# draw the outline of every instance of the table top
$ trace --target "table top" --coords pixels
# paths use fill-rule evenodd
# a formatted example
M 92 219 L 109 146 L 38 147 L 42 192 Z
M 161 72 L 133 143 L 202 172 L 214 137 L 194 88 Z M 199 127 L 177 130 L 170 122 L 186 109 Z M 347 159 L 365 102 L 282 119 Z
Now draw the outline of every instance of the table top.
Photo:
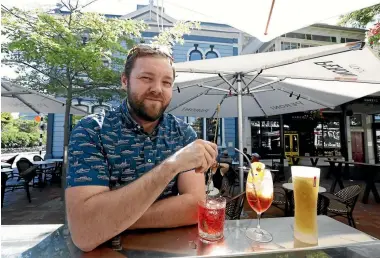
M 366 234 L 326 216 L 318 216 L 319 246 L 310 248 L 293 248 L 293 217 L 277 218 L 267 218 L 261 219 L 261 227 L 273 234 L 273 242 L 266 244 L 256 244 L 245 236 L 246 227 L 252 227 L 256 225 L 256 220 L 242 220 L 226 221 L 223 240 L 213 244 L 205 244 L 198 239 L 197 225 L 173 229 L 129 231 L 124 232 L 121 239 L 123 251 L 116 252 L 104 245 L 87 254 L 82 253 L 72 242 L 67 227 L 63 225 L 17 225 L 1 226 L 1 236 L 2 256 L 51 257 L 124 257 L 132 258 L 147 257 L 189 257 L 211 255 L 217 257 L 230 256 L 248 256 L 260 255 L 260 257 L 280 257 L 272 254 L 277 253 L 290 254 L 284 257 L 293 257 L 294 251 L 323 252 L 332 249 L 335 253 L 340 250 L 346 254 L 348 249 L 356 250 L 362 248 L 361 254 L 368 254 L 360 257 L 375 257 L 380 251 L 380 241 Z M 368 252 L 373 249 L 373 253 Z M 298 257 L 307 257 L 303 255 Z
M 285 183 L 281 186 L 284 188 L 288 190 L 294 191 L 293 190 L 293 183 Z M 319 186 L 319 190 L 318 191 L 319 193 L 323 193 L 327 191 L 326 188 Z
M 33 161 L 31 162 L 35 165 L 46 165 L 55 163 L 57 161 L 49 160 L 43 160 L 39 161 Z
M 44 161 L 55 162 L 63 162 L 63 159 L 61 158 L 57 158 L 53 159 L 48 159 Z
M 1 167 L 11 167 L 11 164 L 3 162 L 1 162 Z
M 1 171 L 1 173 L 9 173 L 13 172 L 13 169 L 11 168 L 2 168 Z

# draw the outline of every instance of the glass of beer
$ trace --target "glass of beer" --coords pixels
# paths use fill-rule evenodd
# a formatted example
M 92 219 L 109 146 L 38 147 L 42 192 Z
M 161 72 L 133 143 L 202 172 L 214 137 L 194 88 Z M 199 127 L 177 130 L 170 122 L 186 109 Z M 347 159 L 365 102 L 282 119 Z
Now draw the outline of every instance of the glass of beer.
M 264 243 L 272 241 L 273 238 L 271 234 L 265 230 L 261 229 L 260 222 L 261 214 L 267 210 L 271 206 L 273 199 L 273 185 L 272 176 L 269 170 L 265 169 L 265 165 L 259 162 L 255 162 L 251 164 L 251 169 L 248 175 L 246 185 L 246 192 L 247 200 L 250 206 L 257 214 L 258 223 L 256 228 L 247 229 L 246 234 L 247 237 L 254 241 Z
M 294 193 L 295 208 L 294 221 L 294 240 L 297 246 L 313 246 L 318 245 L 318 235 L 317 212 L 317 205 L 320 176 L 320 168 L 297 166 L 292 166 L 291 168 Z

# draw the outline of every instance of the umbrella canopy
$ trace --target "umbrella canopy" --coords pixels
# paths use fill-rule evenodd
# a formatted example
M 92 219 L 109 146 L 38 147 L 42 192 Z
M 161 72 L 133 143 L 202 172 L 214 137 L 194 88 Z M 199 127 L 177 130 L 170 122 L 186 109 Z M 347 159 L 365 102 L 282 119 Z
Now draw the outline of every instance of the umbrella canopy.
M 232 2 L 228 1 L 212 0 L 202 1 L 202 4 L 194 4 L 193 1 L 183 0 L 177 0 L 176 5 L 191 11 L 195 17 L 200 14 L 207 17 L 215 22 L 220 22 L 225 23 L 249 34 L 264 42 L 272 40 L 272 39 L 288 32 L 292 31 L 341 15 L 360 9 L 380 3 L 378 0 L 363 0 L 357 1 L 335 0 L 322 0 L 316 1 L 294 0 L 236 0 Z
M 221 104 L 220 117 L 238 117 L 237 99 L 240 95 L 242 99 L 242 114 L 248 117 L 267 116 L 312 110 L 324 108 L 332 108 L 355 99 L 380 91 L 380 60 L 363 42 L 348 44 L 341 44 L 285 51 L 246 55 L 188 62 L 176 63 L 177 76 L 173 93 L 173 98 L 167 110 L 171 113 L 176 115 L 202 117 L 213 117 L 218 103 Z M 237 89 L 239 80 L 241 84 L 241 90 Z
M 64 113 L 65 109 L 66 103 L 60 101 L 54 98 L 23 87 L 17 85 L 6 80 L 2 79 L 1 84 L 1 112 L 11 112 L 34 113 L 38 114 L 43 113 Z M 70 114 L 83 115 L 87 115 L 88 113 L 78 108 L 72 106 L 70 110 Z
M 221 105 L 219 117 L 238 117 L 239 150 L 243 150 L 243 116 L 267 116 L 333 107 L 380 91 L 380 59 L 362 42 L 346 44 L 340 44 L 302 49 L 237 56 L 180 63 L 176 63 L 177 76 L 172 99 L 167 111 L 176 115 L 202 117 L 214 117 L 218 104 Z M 240 154 L 240 166 L 243 166 L 243 160 Z M 241 183 L 243 174 L 241 169 Z

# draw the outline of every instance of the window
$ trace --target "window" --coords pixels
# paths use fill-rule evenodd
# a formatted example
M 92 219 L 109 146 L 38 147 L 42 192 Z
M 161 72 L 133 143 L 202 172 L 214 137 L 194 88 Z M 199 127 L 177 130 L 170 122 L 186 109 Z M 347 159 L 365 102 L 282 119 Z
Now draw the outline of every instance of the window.
M 305 39 L 305 36 L 307 35 L 300 33 L 287 33 L 286 32 L 285 37 L 290 38 Z
M 333 42 L 332 39 L 332 37 L 328 36 L 316 35 L 312 35 L 312 40 L 319 41 L 329 42 Z
M 354 115 L 350 117 L 350 125 L 354 127 L 361 127 L 362 125 L 362 118 L 361 114 L 354 114 Z
M 274 52 L 275 50 L 275 44 L 274 44 L 269 48 L 264 52 Z
M 342 37 L 341 39 L 341 43 L 346 43 L 353 42 L 362 41 L 359 39 L 345 38 Z
M 200 60 L 204 59 L 202 57 L 202 53 L 198 50 L 194 50 L 190 52 L 189 61 Z
M 203 55 L 201 51 L 199 50 L 198 49 L 198 44 L 194 44 L 194 48 L 189 54 L 189 61 L 201 60 L 203 59 Z
M 296 49 L 300 48 L 300 43 L 288 42 L 281 42 L 281 50 L 285 50 Z
M 218 58 L 218 54 L 216 52 L 212 51 L 208 51 L 206 54 L 206 59 L 209 59 Z

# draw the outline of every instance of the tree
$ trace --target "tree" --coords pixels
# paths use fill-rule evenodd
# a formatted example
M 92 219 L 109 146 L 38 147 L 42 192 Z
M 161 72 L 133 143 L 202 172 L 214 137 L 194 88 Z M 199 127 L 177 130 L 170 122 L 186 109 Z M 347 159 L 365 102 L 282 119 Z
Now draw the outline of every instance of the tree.
M 19 77 L 14 81 L 45 94 L 66 97 L 64 135 L 64 165 L 63 170 L 65 174 L 67 162 L 67 149 L 69 138 L 69 119 L 71 103 L 73 98 L 87 96 L 98 97 L 108 101 L 116 95 L 124 94 L 120 91 L 120 71 L 129 48 L 133 46 L 141 37 L 141 33 L 148 27 L 141 21 L 111 18 L 107 18 L 103 15 L 95 13 L 85 13 L 81 11 L 82 6 L 78 2 L 74 3 L 66 0 L 61 3 L 69 11 L 64 14 L 60 13 L 58 8 L 53 12 L 49 13 L 36 10 L 32 11 L 25 11 L 15 8 L 9 9 L 2 5 L 2 33 L 6 39 L 2 44 L 2 63 L 17 67 Z M 172 45 L 182 41 L 183 33 L 189 33 L 191 29 L 199 27 L 199 23 L 187 22 L 180 22 L 154 39 L 157 44 L 165 44 Z
M 380 4 L 376 4 L 376 5 L 366 8 L 349 13 L 340 17 L 340 19 L 338 23 L 338 25 L 344 26 L 351 25 L 354 27 L 359 28 L 364 28 L 370 23 L 375 21 L 376 19 L 380 14 Z

